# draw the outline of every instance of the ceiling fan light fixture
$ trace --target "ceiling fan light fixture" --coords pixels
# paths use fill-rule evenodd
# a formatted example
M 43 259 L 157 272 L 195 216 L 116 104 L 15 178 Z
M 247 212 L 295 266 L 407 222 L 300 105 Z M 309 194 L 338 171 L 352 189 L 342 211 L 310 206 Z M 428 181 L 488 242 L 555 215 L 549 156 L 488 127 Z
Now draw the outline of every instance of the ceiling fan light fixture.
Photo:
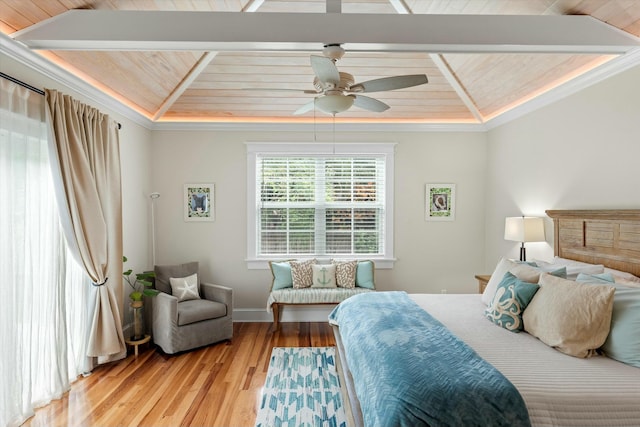
M 328 114 L 333 114 L 341 113 L 349 109 L 353 105 L 354 101 L 354 97 L 350 96 L 342 95 L 337 95 L 326 95 L 316 98 L 315 102 L 315 106 L 320 110 Z

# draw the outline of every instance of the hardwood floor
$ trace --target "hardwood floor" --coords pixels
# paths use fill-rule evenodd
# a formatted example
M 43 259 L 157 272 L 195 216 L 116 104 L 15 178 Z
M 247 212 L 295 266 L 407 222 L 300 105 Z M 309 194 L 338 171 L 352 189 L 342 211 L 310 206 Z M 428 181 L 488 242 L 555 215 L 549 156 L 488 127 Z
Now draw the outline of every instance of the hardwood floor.
M 178 355 L 166 355 L 150 344 L 140 350 L 139 357 L 135 358 L 132 350 L 126 359 L 99 367 L 88 377 L 79 379 L 63 397 L 37 410 L 35 416 L 26 421 L 25 426 L 219 426 L 229 427 L 254 426 L 258 401 L 266 375 L 272 347 L 303 347 L 336 345 L 329 323 L 282 323 L 278 332 L 273 333 L 271 323 L 234 323 L 234 339 Z

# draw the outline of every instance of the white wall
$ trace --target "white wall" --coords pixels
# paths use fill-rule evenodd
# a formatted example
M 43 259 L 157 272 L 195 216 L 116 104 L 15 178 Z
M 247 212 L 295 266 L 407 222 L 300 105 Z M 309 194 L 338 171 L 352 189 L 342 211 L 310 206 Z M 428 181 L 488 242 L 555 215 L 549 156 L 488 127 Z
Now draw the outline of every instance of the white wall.
M 640 207 L 640 139 L 640 67 L 636 67 L 535 112 L 490 131 L 488 135 L 487 168 L 486 228 L 487 236 L 485 272 L 491 272 L 500 256 L 518 257 L 518 243 L 503 240 L 505 217 L 523 214 L 543 216 L 546 209 L 620 209 Z M 547 219 L 547 243 L 527 243 L 528 258 L 551 258 L 553 254 L 553 236 L 551 219 Z
M 543 216 L 546 209 L 591 208 L 637 208 L 640 203 L 640 169 L 637 165 L 639 157 L 640 113 L 640 68 L 635 68 L 486 133 L 431 132 L 427 133 L 343 133 L 337 141 L 397 142 L 395 185 L 395 253 L 397 261 L 393 269 L 376 271 L 377 286 L 383 290 L 403 289 L 412 292 L 475 292 L 474 273 L 491 272 L 500 256 L 518 257 L 518 243 L 503 240 L 504 217 L 522 214 Z M 56 88 L 108 113 L 123 125 L 120 135 L 123 185 L 124 252 L 135 271 L 151 268 L 150 223 L 150 192 L 162 193 L 157 202 L 157 264 L 199 260 L 204 280 L 231 286 L 234 290 L 235 306 L 240 311 L 264 311 L 270 279 L 268 270 L 247 270 L 246 265 L 246 141 L 310 141 L 311 134 L 284 132 L 150 131 L 69 88 L 1 54 L 0 69 L 34 86 Z M 183 221 L 182 200 L 183 184 L 210 181 L 216 184 L 216 221 L 209 223 L 187 223 Z M 451 182 L 457 185 L 457 213 L 454 222 L 424 222 L 424 185 L 429 182 Z M 527 244 L 529 258 L 548 258 L 552 256 L 552 234 L 547 229 L 548 243 Z
M 56 89 L 97 108 L 122 124 L 122 128 L 120 132 L 120 145 L 122 169 L 123 217 L 123 237 L 124 253 L 129 259 L 128 266 L 136 271 L 152 267 L 149 253 L 148 200 L 145 196 L 149 192 L 151 179 L 150 167 L 151 131 L 112 111 L 70 88 L 0 53 L 0 70 L 5 73 L 38 88 L 45 88 Z M 123 299 L 124 303 L 123 312 L 127 321 L 129 312 L 128 301 L 129 289 L 125 283 Z
M 412 292 L 475 292 L 476 284 L 473 275 L 483 267 L 484 217 L 485 135 L 478 133 L 378 133 L 347 133 L 339 136 L 338 141 L 379 142 L 397 142 L 395 165 L 395 254 L 398 261 L 393 269 L 376 271 L 377 287 L 382 290 L 405 290 Z M 154 131 L 152 153 L 154 190 L 162 193 L 157 203 L 157 264 L 168 264 L 198 260 L 203 280 L 232 287 L 234 291 L 235 306 L 238 311 L 264 311 L 272 274 L 267 270 L 248 270 L 246 266 L 246 141 L 310 141 L 311 135 L 273 132 Z M 452 222 L 424 222 L 425 186 L 427 182 L 451 182 L 457 185 L 457 205 L 456 220 Z M 215 183 L 215 222 L 184 222 L 182 200 L 184 183 Z

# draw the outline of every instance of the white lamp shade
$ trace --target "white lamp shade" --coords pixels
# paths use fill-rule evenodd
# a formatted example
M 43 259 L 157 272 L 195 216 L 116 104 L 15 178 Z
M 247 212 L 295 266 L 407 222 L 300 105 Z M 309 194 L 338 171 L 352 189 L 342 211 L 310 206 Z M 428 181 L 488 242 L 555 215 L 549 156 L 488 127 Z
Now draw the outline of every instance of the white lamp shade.
M 505 221 L 505 232 L 504 236 L 505 240 L 524 242 L 538 242 L 545 241 L 544 225 L 543 218 L 539 217 L 507 217 Z
M 335 114 L 343 112 L 349 109 L 353 105 L 355 98 L 351 96 L 339 95 L 325 95 L 320 97 L 316 98 L 315 103 L 316 107 L 322 111 L 329 114 Z

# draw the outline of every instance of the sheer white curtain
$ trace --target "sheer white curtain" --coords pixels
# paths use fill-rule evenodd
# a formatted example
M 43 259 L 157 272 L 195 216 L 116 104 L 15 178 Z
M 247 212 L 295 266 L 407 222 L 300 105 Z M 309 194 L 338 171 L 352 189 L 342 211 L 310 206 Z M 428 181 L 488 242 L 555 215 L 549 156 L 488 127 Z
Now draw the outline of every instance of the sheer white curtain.
M 88 279 L 82 270 L 68 254 L 61 228 L 54 195 L 48 152 L 44 97 L 0 77 L 0 237 L 0 326 L 2 349 L 0 353 L 0 426 L 20 424 L 33 413 L 34 408 L 61 396 L 69 387 L 71 381 L 88 367 L 86 356 Z

